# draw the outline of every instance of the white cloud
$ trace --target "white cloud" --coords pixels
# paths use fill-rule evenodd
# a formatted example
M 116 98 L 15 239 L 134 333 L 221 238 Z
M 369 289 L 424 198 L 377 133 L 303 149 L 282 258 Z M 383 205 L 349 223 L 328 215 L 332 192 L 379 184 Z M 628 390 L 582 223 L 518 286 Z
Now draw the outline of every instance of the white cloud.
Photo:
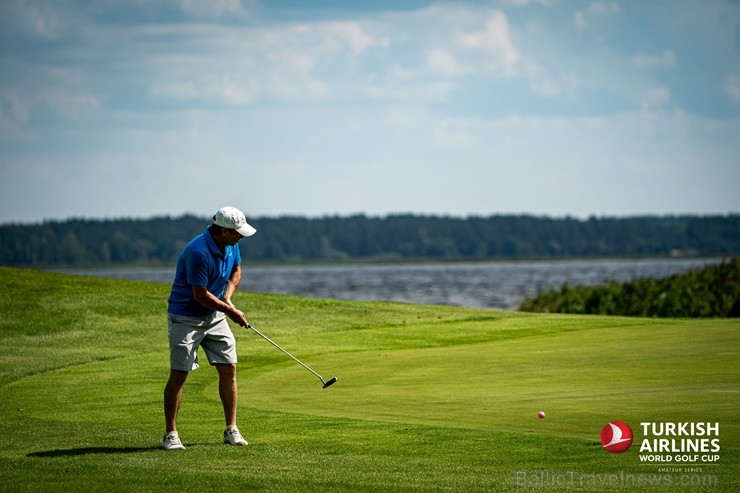
M 34 117 L 43 114 L 46 119 L 50 113 L 69 121 L 78 121 L 93 114 L 103 107 L 102 97 L 96 93 L 82 73 L 78 69 L 16 65 L 15 68 L 24 80 L 23 85 L 9 83 L 0 89 L 0 109 L 5 126 L 12 121 L 18 128 L 28 125 L 34 125 Z
M 3 0 L 1 8 L 3 26 L 10 30 L 46 40 L 56 40 L 68 31 L 72 14 L 61 6 L 46 2 L 30 2 L 22 0 Z
M 3 118 L 5 120 L 11 120 L 22 123 L 26 123 L 28 121 L 30 113 L 30 107 L 26 96 L 24 96 L 21 90 L 17 88 L 4 88 L 0 94 L 0 112 L 2 112 Z
M 650 54 L 640 53 L 633 55 L 632 62 L 636 68 L 644 70 L 650 70 L 668 68 L 673 68 L 676 64 L 676 56 L 674 52 L 670 50 L 666 50 L 661 53 L 655 54 Z
M 324 34 L 314 29 L 303 29 L 299 26 L 289 26 L 278 29 L 215 27 L 208 30 L 207 35 L 201 36 L 201 27 L 193 26 L 190 41 L 184 44 L 181 53 L 164 52 L 160 53 L 146 53 L 151 72 L 150 94 L 154 97 L 184 101 L 198 101 L 237 105 L 248 104 L 264 100 L 305 103 L 325 99 L 330 93 L 328 86 L 312 70 L 326 54 L 326 50 L 336 50 L 336 46 L 330 48 L 325 44 Z M 181 29 L 180 35 L 188 36 L 187 27 Z M 342 42 L 345 50 L 352 51 L 349 45 Z
M 647 110 L 666 105 L 670 102 L 671 97 L 671 93 L 669 88 L 665 86 L 657 86 L 649 89 L 644 95 L 641 104 L 642 108 Z
M 239 106 L 267 101 L 307 104 L 322 101 L 367 97 L 381 101 L 407 100 L 415 104 L 443 101 L 459 86 L 438 78 L 458 78 L 478 73 L 513 76 L 522 68 L 523 57 L 514 44 L 508 20 L 503 12 L 461 6 L 438 5 L 419 11 L 384 14 L 348 21 L 306 21 L 269 24 L 249 23 L 236 25 L 230 22 L 164 23 L 112 26 L 102 26 L 89 19 L 79 38 L 86 41 L 74 47 L 76 59 L 98 59 L 102 50 L 107 52 L 105 64 L 118 72 L 132 74 L 127 83 L 145 83 L 150 98 L 178 102 L 182 104 L 211 103 Z M 193 0 L 167 0 L 192 18 L 205 21 L 249 15 L 252 4 L 229 0 L 221 0 L 209 5 Z M 95 99 L 78 96 L 69 100 L 92 109 L 95 105 Z
M 469 48 L 485 50 L 496 56 L 498 60 L 509 66 L 516 64 L 520 59 L 520 55 L 514 46 L 509 30 L 507 17 L 501 12 L 495 11 L 489 15 L 484 27 L 483 31 L 476 31 L 459 35 L 459 40 L 461 44 Z
M 511 5 L 519 7 L 523 7 L 528 6 L 534 4 L 538 4 L 544 6 L 550 6 L 554 4 L 554 0 L 500 0 L 500 3 L 504 5 Z
M 529 86 L 533 92 L 542 96 L 552 97 L 575 93 L 581 87 L 581 80 L 576 76 L 568 74 L 561 74 L 557 77 L 544 77 L 534 78 L 530 81 Z
M 254 93 L 250 89 L 249 81 L 242 79 L 232 79 L 232 77 L 225 75 L 226 76 L 210 78 L 207 84 L 206 94 L 211 94 L 215 100 L 224 102 L 230 104 L 238 105 L 253 102 L 256 100 Z
M 308 24 L 304 22 L 271 26 L 250 26 L 246 27 L 185 25 L 158 32 L 162 36 L 184 39 L 181 45 L 168 46 L 168 51 L 143 52 L 142 57 L 151 69 L 149 93 L 156 97 L 187 101 L 209 101 L 238 105 L 248 104 L 266 100 L 300 103 L 311 103 L 362 91 L 350 83 L 362 83 L 361 71 L 353 72 L 362 56 L 374 47 L 385 49 L 391 41 L 379 28 L 371 24 L 347 22 L 319 22 Z M 142 40 L 148 40 L 147 33 L 142 33 Z M 328 82 L 336 78 L 343 82 Z
M 621 11 L 620 5 L 616 2 L 595 1 L 589 4 L 585 9 L 577 11 L 574 15 L 574 24 L 580 29 L 586 29 L 594 20 L 601 18 L 605 18 L 619 15 Z
M 244 17 L 249 13 L 245 9 L 241 0 L 210 0 L 206 1 L 200 0 L 177 0 L 183 13 L 194 18 L 203 19 L 218 19 L 228 17 L 232 18 L 235 17 L 240 18 Z
M 67 120 L 77 120 L 91 114 L 101 107 L 101 102 L 99 97 L 82 90 L 72 90 L 64 88 L 51 88 L 47 90 L 42 90 L 39 94 L 40 101 L 48 104 L 53 108 Z
M 149 91 L 152 96 L 159 99 L 166 99 L 186 101 L 191 101 L 197 98 L 199 93 L 194 84 L 190 81 L 186 82 L 156 83 L 151 85 Z
M 448 51 L 444 49 L 432 49 L 427 52 L 427 68 L 433 73 L 440 74 L 444 76 L 455 77 L 460 76 L 466 73 L 454 56 Z
M 443 119 L 437 122 L 433 130 L 433 142 L 435 146 L 443 149 L 464 150 L 473 150 L 478 146 L 479 142 L 478 138 L 475 134 L 475 128 L 471 129 L 468 121 L 456 119 Z
M 725 92 L 735 104 L 740 104 L 740 76 L 733 75 L 726 78 L 723 85 L 723 88 Z
M 325 36 L 330 39 L 335 38 L 347 44 L 355 54 L 362 54 L 373 46 L 388 47 L 391 39 L 387 36 L 374 36 L 358 22 L 329 22 L 331 23 L 319 24 L 316 29 Z
M 388 103 L 391 102 L 400 102 L 409 107 L 414 106 L 427 104 L 433 102 L 442 102 L 448 100 L 449 94 L 459 87 L 456 83 L 449 81 L 425 81 L 401 83 L 394 81 L 390 81 L 383 84 L 371 84 L 366 89 L 366 93 L 374 100 Z

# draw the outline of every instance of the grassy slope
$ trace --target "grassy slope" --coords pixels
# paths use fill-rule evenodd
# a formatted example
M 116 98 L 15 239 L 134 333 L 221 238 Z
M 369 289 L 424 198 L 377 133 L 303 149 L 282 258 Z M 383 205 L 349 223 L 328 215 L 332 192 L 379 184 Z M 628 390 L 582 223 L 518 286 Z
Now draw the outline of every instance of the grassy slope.
M 254 335 L 236 328 L 240 359 L 240 427 L 252 444 L 246 449 L 227 448 L 219 443 L 223 426 L 214 370 L 204 367 L 190 376 L 178 425 L 189 450 L 171 455 L 157 449 L 162 432 L 161 391 L 168 372 L 165 318 L 167 287 L 157 284 L 77 277 L 0 268 L 0 338 L 3 348 L 0 365 L 0 483 L 15 491 L 126 491 L 226 489 L 272 491 L 528 491 L 516 485 L 516 472 L 577 473 L 574 486 L 580 491 L 604 491 L 598 482 L 606 473 L 657 474 L 657 467 L 640 465 L 636 448 L 616 456 L 602 451 L 597 434 L 608 420 L 627 420 L 636 432 L 640 421 L 717 421 L 721 423 L 722 463 L 704 467 L 704 473 L 717 475 L 719 487 L 689 488 L 685 491 L 728 491 L 739 489 L 740 428 L 737 421 L 740 320 L 665 320 L 521 314 L 472 309 L 371 302 L 350 302 L 240 293 L 237 300 L 246 310 L 252 323 L 327 378 L 336 374 L 341 381 L 326 391 L 312 375 Z M 681 488 L 661 486 L 643 491 L 676 491 Z M 548 490 L 573 489 L 566 485 L 548 484 Z M 548 412 L 545 420 L 536 419 L 538 409 Z

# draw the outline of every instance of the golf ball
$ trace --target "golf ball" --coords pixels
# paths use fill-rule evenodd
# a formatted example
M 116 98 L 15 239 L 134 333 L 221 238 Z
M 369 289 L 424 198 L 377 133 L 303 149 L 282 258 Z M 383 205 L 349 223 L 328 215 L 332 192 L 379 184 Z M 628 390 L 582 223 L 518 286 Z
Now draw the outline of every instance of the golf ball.
M 543 419 L 545 417 L 545 413 L 543 411 L 539 411 L 541 412 L 538 412 L 537 416 L 541 419 Z

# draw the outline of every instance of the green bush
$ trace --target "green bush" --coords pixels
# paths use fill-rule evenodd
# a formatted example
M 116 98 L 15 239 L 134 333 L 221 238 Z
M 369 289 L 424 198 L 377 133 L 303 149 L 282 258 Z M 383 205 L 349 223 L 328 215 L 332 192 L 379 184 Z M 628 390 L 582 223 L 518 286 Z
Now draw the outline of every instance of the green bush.
M 520 307 L 521 311 L 538 312 L 617 315 L 652 317 L 676 317 L 695 318 L 718 317 L 740 317 L 740 258 L 733 258 L 718 264 L 661 279 L 639 279 L 631 282 L 623 283 L 612 281 L 604 285 L 592 287 L 563 285 L 559 290 L 551 290 L 540 293 L 534 297 L 525 299 Z

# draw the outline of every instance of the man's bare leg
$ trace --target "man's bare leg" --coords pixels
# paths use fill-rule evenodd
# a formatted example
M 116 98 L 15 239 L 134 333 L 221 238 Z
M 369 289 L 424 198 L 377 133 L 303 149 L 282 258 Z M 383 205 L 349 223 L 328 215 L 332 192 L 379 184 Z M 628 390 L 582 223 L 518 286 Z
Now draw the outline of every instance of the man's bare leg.
M 236 364 L 217 364 L 216 367 L 219 374 L 219 394 L 223 405 L 225 420 L 227 427 L 236 425 L 237 406 L 238 394 L 236 376 Z
M 183 391 L 183 387 L 188 375 L 188 372 L 176 370 L 171 370 L 170 376 L 164 390 L 164 409 L 166 424 L 166 429 L 167 433 L 177 431 L 176 424 L 177 417 L 182 399 Z

